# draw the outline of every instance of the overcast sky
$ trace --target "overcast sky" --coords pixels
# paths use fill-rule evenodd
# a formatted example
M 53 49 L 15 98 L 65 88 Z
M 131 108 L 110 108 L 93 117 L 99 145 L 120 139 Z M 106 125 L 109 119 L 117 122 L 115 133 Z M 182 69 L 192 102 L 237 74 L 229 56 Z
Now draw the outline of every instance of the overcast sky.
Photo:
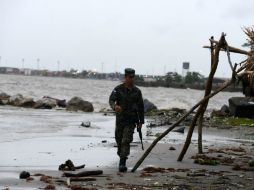
M 141 74 L 164 74 L 164 71 L 175 71 L 182 73 L 182 62 L 190 61 L 190 71 L 198 71 L 205 75 L 208 75 L 210 64 L 209 50 L 201 48 L 204 45 L 208 45 L 210 36 L 214 35 L 217 40 L 222 32 L 227 33 L 228 44 L 239 47 L 245 42 L 246 37 L 242 31 L 242 27 L 254 25 L 254 0 L 248 0 L 141 0 L 0 0 L 0 46 L 1 66 L 9 66 L 22 67 L 22 58 L 25 58 L 25 67 L 37 68 L 36 58 L 40 59 L 40 68 L 57 70 L 57 60 L 60 60 L 60 70 L 73 68 L 80 69 L 93 69 L 102 70 L 102 63 L 105 72 L 118 71 L 122 72 L 125 67 L 133 67 Z M 230 69 L 223 52 L 217 76 L 230 76 Z M 238 55 L 232 57 L 233 62 L 241 61 L 244 57 Z

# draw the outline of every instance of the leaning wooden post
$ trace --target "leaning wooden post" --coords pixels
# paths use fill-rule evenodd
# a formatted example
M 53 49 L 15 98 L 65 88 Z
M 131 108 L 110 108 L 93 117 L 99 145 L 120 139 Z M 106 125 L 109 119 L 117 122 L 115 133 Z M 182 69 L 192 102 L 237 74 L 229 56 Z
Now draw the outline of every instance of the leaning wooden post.
M 198 150 L 199 154 L 202 154 L 203 153 L 202 140 L 202 136 L 203 122 L 204 114 L 208 104 L 208 103 L 207 101 L 206 105 L 203 106 L 203 108 L 202 112 L 199 116 L 198 121 Z M 211 73 L 214 61 L 214 46 L 213 39 L 214 41 L 213 35 L 210 39 L 210 44 L 211 60 L 211 69 L 210 73 Z M 205 95 L 203 96 L 207 96 L 211 91 L 208 93 L 208 85 L 210 85 L 207 81 L 205 91 Z M 210 75 L 209 76 L 210 78 Z
M 212 93 L 205 97 L 196 104 L 185 114 L 172 125 L 152 142 L 152 143 L 144 153 L 141 157 L 136 163 L 132 170 L 130 171 L 134 172 L 136 171 L 136 170 L 142 163 L 149 154 L 159 141 L 163 138 L 171 131 L 177 126 L 190 114 L 199 106 L 207 100 L 219 93 L 219 92 L 223 90 L 232 84 L 234 80 L 230 80 L 224 83 L 224 85 L 223 85 Z
M 179 153 L 178 161 L 182 161 L 182 160 L 188 149 L 191 142 L 192 135 L 196 125 L 196 123 L 199 117 L 203 115 L 206 109 L 209 99 L 205 100 L 200 106 L 191 123 L 186 139 L 185 143 L 182 150 L 180 154 Z M 225 36 L 223 32 L 220 39 L 215 49 L 214 55 L 213 58 L 212 68 L 210 73 L 208 79 L 206 87 L 205 96 L 207 96 L 210 94 L 212 87 L 212 83 L 213 77 L 217 69 L 218 64 L 219 60 L 219 54 L 220 50 L 225 44 Z

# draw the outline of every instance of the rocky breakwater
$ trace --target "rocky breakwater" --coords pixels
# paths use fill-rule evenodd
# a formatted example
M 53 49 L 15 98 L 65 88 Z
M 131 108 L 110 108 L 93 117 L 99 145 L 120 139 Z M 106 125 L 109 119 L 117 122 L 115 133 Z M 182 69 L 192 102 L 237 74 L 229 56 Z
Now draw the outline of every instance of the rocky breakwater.
M 28 108 L 39 109 L 47 109 L 62 108 L 67 110 L 68 111 L 75 111 L 92 112 L 94 111 L 94 107 L 93 107 L 92 103 L 84 100 L 80 97 L 74 97 L 70 100 L 67 103 L 65 99 L 61 99 L 53 98 L 49 96 L 45 96 L 40 99 L 36 100 L 35 100 L 31 97 L 27 97 L 20 94 L 13 95 L 9 95 L 6 93 L 2 92 L 1 94 L 0 92 L 0 105 L 3 106 L 7 106 L 7 105 L 11 106 Z

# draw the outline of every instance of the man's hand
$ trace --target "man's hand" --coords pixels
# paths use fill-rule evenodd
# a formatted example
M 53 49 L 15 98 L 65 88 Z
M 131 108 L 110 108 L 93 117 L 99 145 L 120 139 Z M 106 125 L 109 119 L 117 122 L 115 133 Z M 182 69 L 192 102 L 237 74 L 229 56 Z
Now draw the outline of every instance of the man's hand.
M 142 124 L 138 124 L 137 126 L 137 130 L 141 130 L 142 128 Z
M 120 113 L 122 110 L 123 109 L 119 106 L 117 105 L 116 104 L 114 108 L 115 112 Z

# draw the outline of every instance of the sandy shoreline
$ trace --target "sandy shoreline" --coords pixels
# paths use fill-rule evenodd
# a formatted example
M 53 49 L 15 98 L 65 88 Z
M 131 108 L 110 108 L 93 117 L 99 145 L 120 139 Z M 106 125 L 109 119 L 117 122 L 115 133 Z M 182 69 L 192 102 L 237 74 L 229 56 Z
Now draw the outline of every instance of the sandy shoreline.
M 168 151 L 168 145 L 164 144 L 159 144 L 153 152 L 142 165 L 141 168 L 150 166 L 175 169 L 177 171 L 168 171 L 161 173 L 144 173 L 140 170 L 134 173 L 129 172 L 124 174 L 120 174 L 116 171 L 116 167 L 93 168 L 94 169 L 102 169 L 104 173 L 103 177 L 95 177 L 97 181 L 77 182 L 72 182 L 70 187 L 74 188 L 77 185 L 87 188 L 106 189 L 167 189 L 171 188 L 178 189 L 222 189 L 227 187 L 227 189 L 253 189 L 254 184 L 253 179 L 254 176 L 253 171 L 248 172 L 238 171 L 233 171 L 231 166 L 217 165 L 219 166 L 208 166 L 193 164 L 193 160 L 189 158 L 193 155 L 195 149 L 193 146 L 188 153 L 185 160 L 181 163 L 175 161 L 180 150 L 180 146 L 175 146 L 176 151 Z M 1 187 L 7 187 L 11 189 L 43 189 L 50 184 L 40 181 L 40 177 L 31 176 L 35 179 L 31 181 L 16 179 L 19 174 L 18 170 L 13 171 L 5 171 L 4 173 L 12 172 L 12 176 L 16 175 L 16 177 L 5 178 L 4 180 L 0 180 Z M 63 177 L 61 177 L 63 173 L 56 170 L 30 170 L 31 175 L 38 173 L 53 177 L 52 184 L 58 189 L 69 189 L 64 182 L 68 179 Z M 141 152 L 129 157 L 128 165 L 132 166 Z M 93 169 L 91 168 L 87 168 L 86 170 Z M 62 180 L 63 182 L 56 182 Z
M 50 184 L 40 181 L 40 176 L 31 176 L 35 180 L 29 181 L 18 179 L 19 173 L 23 170 L 29 171 L 33 175 L 38 173 L 53 177 L 52 184 L 58 189 L 75 189 L 76 185 L 80 185 L 84 188 L 107 189 L 192 189 L 253 189 L 254 185 L 254 171 L 236 171 L 231 169 L 237 164 L 243 164 L 247 160 L 254 159 L 254 148 L 252 140 L 238 139 L 239 133 L 239 129 L 235 127 L 232 130 L 207 128 L 205 130 L 206 134 L 214 135 L 221 139 L 225 138 L 225 143 L 216 142 L 216 139 L 207 139 L 204 143 L 204 151 L 232 148 L 236 150 L 225 153 L 212 152 L 205 155 L 217 157 L 219 154 L 222 158 L 227 157 L 231 158 L 235 161 L 230 165 L 222 163 L 216 166 L 194 164 L 194 160 L 190 158 L 196 155 L 197 149 L 195 138 L 188 151 L 183 162 L 177 162 L 177 157 L 182 146 L 182 141 L 173 138 L 172 134 L 163 142 L 158 144 L 140 167 L 137 172 L 133 173 L 129 172 L 124 174 L 119 174 L 117 171 L 118 158 L 114 155 L 116 150 L 111 143 L 106 143 L 105 150 L 109 150 L 109 153 L 105 152 L 95 156 L 99 156 L 102 161 L 106 154 L 112 154 L 113 161 L 108 166 L 102 165 L 97 167 L 91 166 L 88 161 L 85 168 L 76 172 L 91 170 L 103 170 L 103 177 L 94 177 L 97 181 L 77 182 L 72 182 L 68 188 L 64 182 L 68 179 L 61 177 L 63 172 L 57 171 L 56 165 L 50 169 L 39 169 L 28 167 L 1 167 L 0 172 L 0 185 L 1 189 L 9 188 L 10 189 L 43 189 Z M 143 153 L 137 138 L 133 144 L 131 155 L 128 160 L 129 171 Z M 162 172 L 145 172 L 141 170 L 149 166 L 165 168 L 171 168 Z M 241 127 L 241 133 L 254 133 L 253 128 L 247 127 Z M 151 142 L 151 137 L 145 137 L 145 148 L 149 147 L 149 142 Z M 246 152 L 236 152 L 240 146 Z M 168 150 L 172 146 L 177 150 Z M 80 162 L 74 164 L 82 164 L 82 158 L 80 158 Z M 170 139 L 176 141 L 167 141 Z M 67 157 L 61 161 L 68 159 Z M 233 139 L 228 137 L 234 137 Z M 61 182 L 56 182 L 60 180 Z

